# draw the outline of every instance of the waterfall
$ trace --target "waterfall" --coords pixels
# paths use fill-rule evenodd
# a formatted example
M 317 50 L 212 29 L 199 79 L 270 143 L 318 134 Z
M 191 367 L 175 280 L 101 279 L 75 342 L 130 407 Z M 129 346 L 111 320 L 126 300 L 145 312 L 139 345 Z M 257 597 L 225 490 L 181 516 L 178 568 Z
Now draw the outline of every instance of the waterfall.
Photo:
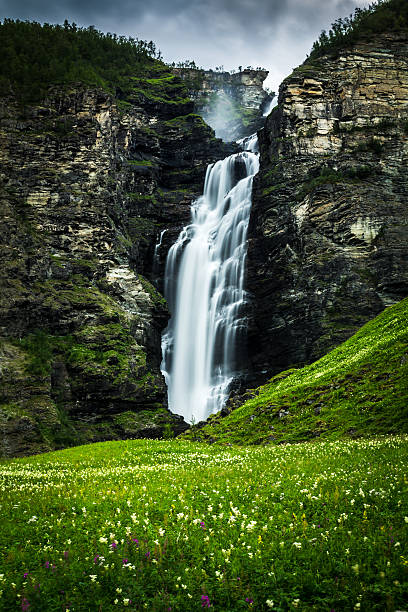
M 153 260 L 152 271 L 153 279 L 153 283 L 157 286 L 159 279 L 158 275 L 159 269 L 159 263 L 160 258 L 159 256 L 160 252 L 160 248 L 162 245 L 163 236 L 167 230 L 165 229 L 161 231 L 158 242 L 156 244 L 154 249 Z
M 245 303 L 244 278 L 246 251 L 246 237 L 251 205 L 252 181 L 259 167 L 256 135 L 240 143 L 245 148 L 251 148 L 210 165 L 207 169 L 203 195 L 191 205 L 191 223 L 182 230 L 175 244 L 170 248 L 166 263 L 164 292 L 172 316 L 162 339 L 162 371 L 167 382 L 169 407 L 172 412 L 182 415 L 186 422 L 197 422 L 220 410 L 226 402 L 232 381 L 240 369 L 238 347 L 244 333 L 243 307 Z
M 246 137 L 245 137 L 237 141 L 236 141 L 238 145 L 240 145 L 243 150 L 250 151 L 254 153 L 259 153 L 259 149 L 258 140 L 257 134 L 256 133 Z
M 164 235 L 167 230 L 165 229 L 161 231 L 160 235 L 159 240 L 155 246 L 154 250 L 154 254 L 153 259 L 154 264 L 156 264 L 159 256 L 159 251 L 162 244 L 162 240 Z
M 263 117 L 265 117 L 269 115 L 274 107 L 274 96 L 267 101 L 263 111 Z

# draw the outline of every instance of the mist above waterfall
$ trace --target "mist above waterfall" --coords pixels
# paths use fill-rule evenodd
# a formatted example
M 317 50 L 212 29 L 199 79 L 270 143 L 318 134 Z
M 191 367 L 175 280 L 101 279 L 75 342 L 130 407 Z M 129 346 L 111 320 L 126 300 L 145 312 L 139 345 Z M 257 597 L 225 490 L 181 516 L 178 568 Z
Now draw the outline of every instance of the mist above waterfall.
M 228 94 L 224 91 L 220 91 L 213 94 L 212 95 L 211 105 L 209 107 L 209 111 L 203 114 L 203 118 L 214 130 L 217 137 L 227 141 L 231 140 L 229 125 L 234 122 L 234 117 L 236 114 L 236 104 Z

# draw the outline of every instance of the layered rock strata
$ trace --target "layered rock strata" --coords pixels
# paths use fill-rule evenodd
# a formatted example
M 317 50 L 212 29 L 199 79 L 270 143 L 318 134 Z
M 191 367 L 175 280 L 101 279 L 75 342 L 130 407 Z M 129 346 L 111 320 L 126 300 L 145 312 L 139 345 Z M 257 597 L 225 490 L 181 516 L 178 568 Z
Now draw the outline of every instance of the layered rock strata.
M 287 367 L 312 361 L 353 334 L 359 327 L 387 306 L 408 295 L 408 43 L 406 35 L 384 35 L 375 41 L 363 41 L 332 56 L 307 61 L 282 83 L 277 107 L 268 118 L 264 129 L 260 131 L 261 169 L 255 180 L 252 213 L 249 231 L 248 268 L 248 285 L 252 298 L 249 349 L 253 379 L 258 382 Z
M 168 100 L 135 92 L 135 97 L 123 103 L 102 91 L 73 86 L 71 90 L 53 88 L 42 104 L 22 109 L 12 100 L 2 100 L 0 110 L 1 165 L 0 176 L 1 219 L 0 360 L 1 389 L 0 396 L 1 452 L 3 456 L 32 453 L 82 442 L 131 437 L 161 437 L 166 424 L 167 435 L 181 431 L 186 424 L 166 410 L 166 389 L 160 370 L 160 335 L 169 315 L 164 300 L 151 281 L 161 275 L 166 246 L 156 251 L 154 271 L 152 267 L 154 248 L 163 229 L 170 244 L 189 215 L 190 201 L 201 192 L 207 164 L 230 153 L 193 110 L 193 102 L 177 95 L 178 79 L 167 76 Z

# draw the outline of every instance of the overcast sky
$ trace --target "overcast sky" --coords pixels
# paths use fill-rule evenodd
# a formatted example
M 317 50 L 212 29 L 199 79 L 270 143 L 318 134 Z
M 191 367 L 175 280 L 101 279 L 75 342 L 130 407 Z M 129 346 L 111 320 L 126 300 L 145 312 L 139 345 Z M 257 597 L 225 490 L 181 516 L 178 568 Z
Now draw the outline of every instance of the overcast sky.
M 282 79 L 290 73 L 293 68 L 302 62 L 322 29 L 327 29 L 335 18 L 349 15 L 356 6 L 366 6 L 370 3 L 364 0 L 142 0 L 0 0 L 0 19 L 5 17 L 34 20 L 41 22 L 61 23 L 66 19 L 81 26 L 93 25 L 100 30 L 154 41 L 167 62 L 194 59 L 198 65 L 209 68 L 221 65 L 228 69 L 251 65 L 265 67 L 271 72 L 265 84 L 276 90 Z

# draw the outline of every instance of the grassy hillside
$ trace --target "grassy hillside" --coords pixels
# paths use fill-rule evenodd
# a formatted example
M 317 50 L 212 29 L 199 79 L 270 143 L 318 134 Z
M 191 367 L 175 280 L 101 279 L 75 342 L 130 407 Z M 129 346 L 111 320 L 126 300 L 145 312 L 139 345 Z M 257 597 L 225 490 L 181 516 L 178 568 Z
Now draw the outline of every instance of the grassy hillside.
M 301 369 L 292 369 L 275 376 L 265 385 L 253 391 L 251 399 L 224 418 L 214 414 L 202 430 L 190 429 L 187 435 L 191 438 L 211 439 L 215 441 L 242 443 L 275 443 L 301 441 L 319 437 L 335 439 L 341 436 L 360 436 L 378 433 L 395 433 L 408 432 L 408 298 L 386 310 L 359 330 L 354 336 L 318 361 Z
M 406 468 L 408 457 L 408 437 L 385 437 L 369 440 L 326 442 L 312 444 L 227 449 L 178 441 L 163 442 L 145 441 L 108 442 L 0 463 L 1 504 L 0 509 L 0 610 L 22 610 L 26 612 L 139 610 L 184 612 L 207 608 L 227 612 L 238 610 L 392 611 L 405 609 L 404 597 L 408 587 L 408 559 L 406 554 L 408 511 Z

